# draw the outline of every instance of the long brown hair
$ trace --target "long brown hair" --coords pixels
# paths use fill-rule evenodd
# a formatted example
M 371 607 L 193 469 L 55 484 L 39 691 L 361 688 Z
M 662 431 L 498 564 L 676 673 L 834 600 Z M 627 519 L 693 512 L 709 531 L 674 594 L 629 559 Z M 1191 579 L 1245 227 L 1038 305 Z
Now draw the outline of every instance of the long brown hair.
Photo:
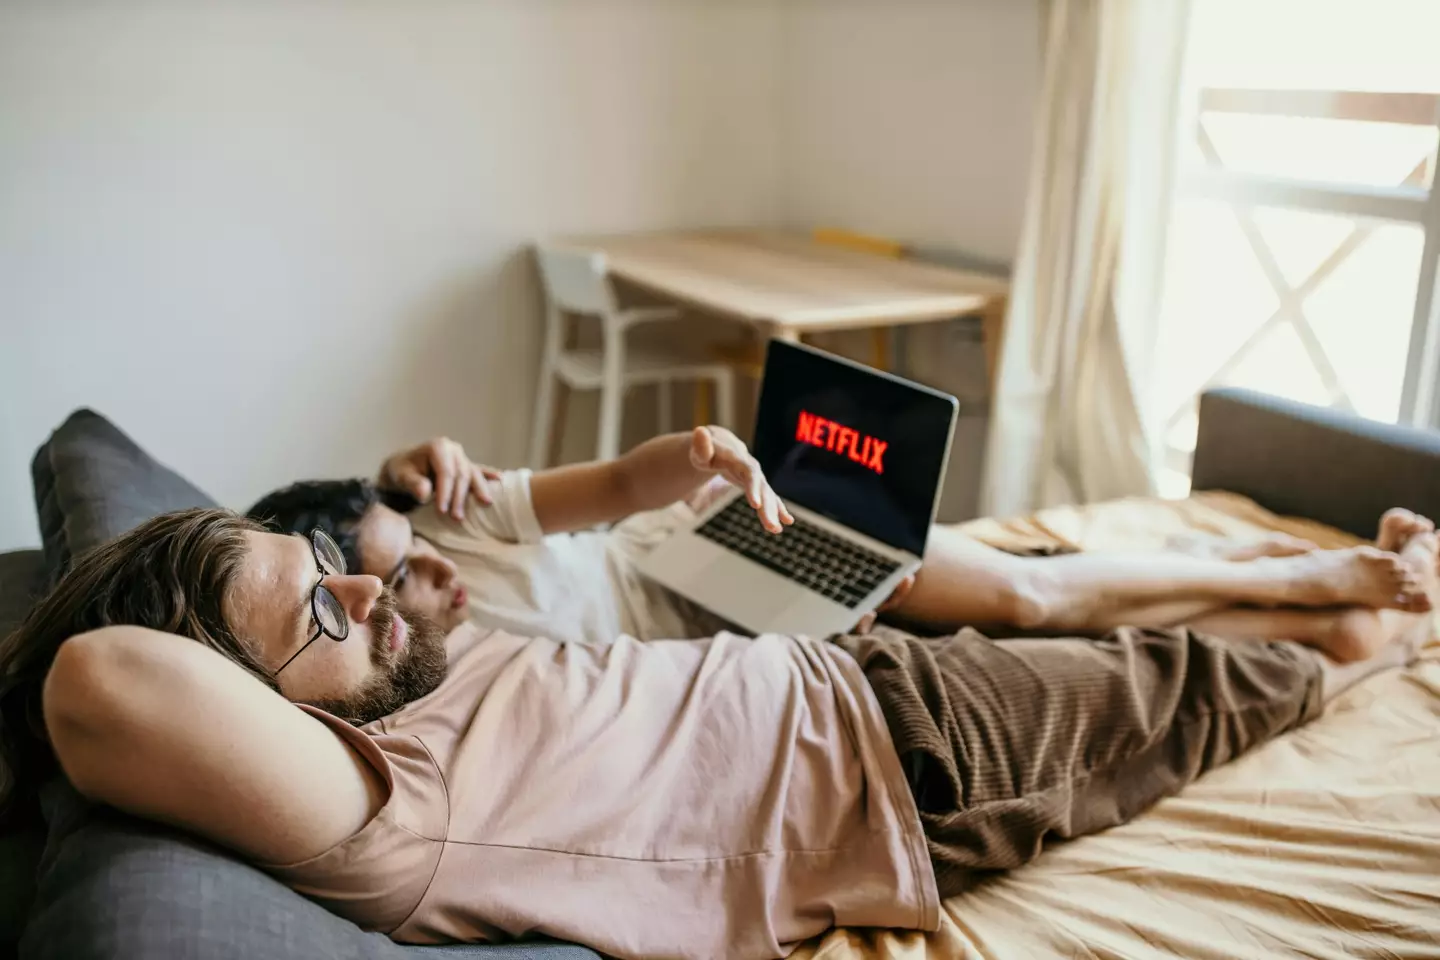
M 189 637 L 226 656 L 273 688 L 276 683 L 248 646 L 231 631 L 222 613 L 225 596 L 247 549 L 244 533 L 263 529 L 250 520 L 220 509 L 193 509 L 159 516 L 77 558 L 72 568 L 48 594 L 34 606 L 23 623 L 0 643 L 0 821 L 56 767 L 44 727 L 41 696 L 44 680 L 61 644 L 70 637 L 111 624 L 141 626 Z

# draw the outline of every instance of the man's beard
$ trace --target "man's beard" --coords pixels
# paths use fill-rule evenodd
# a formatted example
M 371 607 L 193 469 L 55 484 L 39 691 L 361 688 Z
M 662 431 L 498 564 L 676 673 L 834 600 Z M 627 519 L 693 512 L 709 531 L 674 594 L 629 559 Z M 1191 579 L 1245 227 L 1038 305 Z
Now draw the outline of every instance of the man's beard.
M 312 705 L 359 726 L 388 715 L 433 691 L 445 677 L 447 666 L 444 630 L 432 620 L 412 611 L 399 611 L 393 591 L 387 587 L 376 602 L 369 621 L 373 642 L 370 656 L 377 672 L 360 690 L 343 699 L 311 701 Z M 400 651 L 391 650 L 390 641 L 394 619 L 400 615 L 409 628 L 407 642 Z

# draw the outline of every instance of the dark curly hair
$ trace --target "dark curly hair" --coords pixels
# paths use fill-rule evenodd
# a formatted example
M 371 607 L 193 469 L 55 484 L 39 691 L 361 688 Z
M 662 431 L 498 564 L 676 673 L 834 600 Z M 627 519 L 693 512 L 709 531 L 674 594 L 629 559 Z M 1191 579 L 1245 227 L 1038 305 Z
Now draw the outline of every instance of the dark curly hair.
M 378 502 L 405 514 L 419 505 L 411 495 L 378 489 L 373 482 L 361 479 L 301 481 L 267 494 L 246 511 L 247 517 L 278 532 L 307 534 L 315 528 L 323 529 L 340 547 L 349 571 L 354 572 L 362 569 L 358 556 L 357 531 L 359 522 L 370 507 Z

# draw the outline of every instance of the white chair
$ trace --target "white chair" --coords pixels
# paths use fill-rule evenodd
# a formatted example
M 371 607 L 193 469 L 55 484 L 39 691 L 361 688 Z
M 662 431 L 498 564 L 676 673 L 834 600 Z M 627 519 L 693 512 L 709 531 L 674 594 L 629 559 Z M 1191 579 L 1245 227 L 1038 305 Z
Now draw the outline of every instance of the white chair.
M 537 470 L 547 465 L 562 426 L 556 415 L 564 412 L 556 388 L 601 391 L 597 451 L 598 460 L 614 459 L 619 453 L 623 396 L 630 387 L 655 384 L 659 389 L 658 410 L 662 433 L 670 429 L 672 382 L 686 380 L 713 383 L 715 392 L 715 418 L 718 425 L 730 427 L 733 421 L 734 375 L 729 365 L 711 360 L 694 360 L 664 352 L 642 349 L 626 350 L 625 333 L 635 324 L 681 318 L 681 312 L 672 308 L 619 309 L 608 278 L 606 260 L 599 252 L 540 246 L 537 255 L 546 297 L 546 328 L 530 451 L 530 465 Z M 575 349 L 567 347 L 567 315 L 589 315 L 600 319 L 603 345 L 599 350 Z

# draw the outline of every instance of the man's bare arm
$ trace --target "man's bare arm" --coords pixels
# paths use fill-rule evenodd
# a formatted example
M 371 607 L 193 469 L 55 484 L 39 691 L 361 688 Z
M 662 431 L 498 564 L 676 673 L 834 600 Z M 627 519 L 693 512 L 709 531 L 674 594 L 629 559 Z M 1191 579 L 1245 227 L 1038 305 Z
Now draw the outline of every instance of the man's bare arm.
M 64 771 L 81 794 L 134 814 L 180 826 L 260 862 L 291 863 L 313 857 L 357 832 L 384 804 L 386 787 L 379 775 L 330 730 L 219 654 L 185 638 L 135 627 L 109 627 L 69 639 L 61 646 L 44 688 L 44 714 L 53 749 Z
M 775 532 L 794 520 L 771 489 L 760 468 L 743 443 L 729 431 L 718 427 L 702 427 L 690 432 L 669 434 L 646 441 L 616 460 L 590 462 L 540 471 L 531 477 L 531 495 L 536 516 L 544 533 L 573 531 L 621 519 L 635 513 L 663 507 L 684 498 L 717 474 L 742 488 L 768 528 Z

